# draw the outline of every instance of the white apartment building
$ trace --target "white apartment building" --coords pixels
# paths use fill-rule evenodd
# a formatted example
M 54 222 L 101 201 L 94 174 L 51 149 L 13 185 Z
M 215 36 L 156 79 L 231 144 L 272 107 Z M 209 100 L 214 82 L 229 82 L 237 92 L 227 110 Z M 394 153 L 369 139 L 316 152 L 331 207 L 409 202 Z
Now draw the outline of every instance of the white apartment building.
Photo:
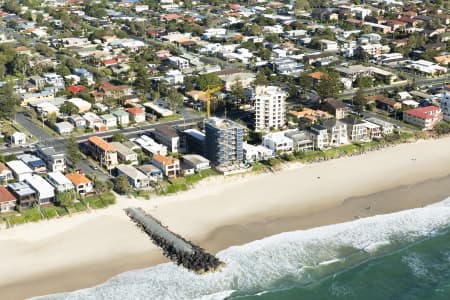
M 276 86 L 257 86 L 255 89 L 255 96 L 254 94 L 256 118 L 255 123 L 255 129 L 258 131 L 266 131 L 272 129 L 278 129 L 284 126 L 286 122 L 286 111 L 285 102 L 287 95 L 282 89 Z

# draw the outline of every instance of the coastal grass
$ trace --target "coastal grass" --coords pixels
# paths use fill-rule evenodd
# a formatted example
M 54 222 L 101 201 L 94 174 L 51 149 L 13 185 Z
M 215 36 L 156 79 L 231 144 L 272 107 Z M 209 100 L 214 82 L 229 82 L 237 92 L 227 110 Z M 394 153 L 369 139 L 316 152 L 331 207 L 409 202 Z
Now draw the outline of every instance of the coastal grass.
M 99 208 L 103 208 L 116 203 L 116 200 L 114 195 L 111 191 L 107 191 L 107 192 L 101 194 L 93 195 L 88 196 L 83 199 L 83 203 L 86 204 L 86 207 L 89 206 L 89 208 L 97 209 Z
M 146 190 L 135 189 L 131 191 L 131 196 L 132 194 L 135 198 L 139 198 L 143 199 L 148 200 L 150 199 L 151 192 L 147 190 Z
M 0 223 L 4 223 L 8 228 L 13 226 L 33 222 L 38 222 L 44 220 L 48 220 L 65 216 L 69 214 L 83 212 L 88 210 L 88 204 L 90 208 L 103 208 L 113 204 L 116 202 L 115 195 L 109 191 L 102 194 L 87 196 L 84 200 L 73 203 L 71 206 L 67 207 L 58 206 L 51 204 L 43 206 L 34 205 L 33 207 L 24 209 L 23 210 L 0 214 Z
M 196 184 L 202 180 L 209 177 L 214 176 L 220 175 L 220 173 L 212 169 L 208 169 L 206 170 L 202 170 L 195 174 L 189 175 L 182 177 L 172 178 L 167 181 L 169 182 L 160 182 L 155 190 L 157 195 L 167 195 L 189 190 L 191 188 Z

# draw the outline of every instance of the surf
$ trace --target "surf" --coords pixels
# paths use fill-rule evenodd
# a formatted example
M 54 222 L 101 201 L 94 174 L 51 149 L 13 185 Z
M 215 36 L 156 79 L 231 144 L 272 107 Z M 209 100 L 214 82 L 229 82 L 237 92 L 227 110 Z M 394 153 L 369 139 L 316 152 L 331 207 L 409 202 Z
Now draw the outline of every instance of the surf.
M 420 208 L 366 218 L 338 224 L 297 231 L 286 232 L 238 246 L 231 247 L 217 253 L 217 257 L 227 265 L 216 273 L 199 275 L 188 271 L 171 263 L 162 264 L 145 269 L 130 271 L 116 276 L 98 286 L 73 292 L 37 297 L 33 299 L 224 299 L 241 295 L 251 295 L 294 286 L 306 286 L 325 280 L 329 277 L 386 254 L 415 242 L 438 232 L 450 223 L 450 200 L 446 199 L 440 203 Z M 404 261 L 413 265 L 414 259 Z

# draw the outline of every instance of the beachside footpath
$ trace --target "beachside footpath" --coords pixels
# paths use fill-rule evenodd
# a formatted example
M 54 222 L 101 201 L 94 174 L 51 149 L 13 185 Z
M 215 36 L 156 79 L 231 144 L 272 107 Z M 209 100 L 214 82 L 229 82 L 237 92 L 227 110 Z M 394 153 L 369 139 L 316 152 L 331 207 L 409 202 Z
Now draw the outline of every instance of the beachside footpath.
M 0 232 L 0 255 L 9 259 L 3 264 L 0 276 L 0 289 L 4 298 L 15 299 L 88 287 L 102 282 L 114 275 L 127 270 L 146 267 L 166 261 L 160 252 L 128 219 L 122 209 L 132 206 L 140 206 L 160 220 L 172 230 L 212 252 L 281 232 L 308 228 L 417 207 L 445 199 L 450 193 L 449 165 L 450 161 L 450 137 L 439 139 L 420 140 L 389 147 L 374 145 L 381 151 L 367 151 L 362 155 L 352 156 L 348 155 L 337 159 L 317 158 L 325 162 L 308 164 L 296 163 L 284 165 L 274 172 L 256 172 L 228 177 L 213 176 L 199 182 L 191 190 L 166 196 L 155 196 L 148 200 L 139 200 L 126 196 L 117 196 L 117 203 L 109 207 L 74 216 L 18 226 Z

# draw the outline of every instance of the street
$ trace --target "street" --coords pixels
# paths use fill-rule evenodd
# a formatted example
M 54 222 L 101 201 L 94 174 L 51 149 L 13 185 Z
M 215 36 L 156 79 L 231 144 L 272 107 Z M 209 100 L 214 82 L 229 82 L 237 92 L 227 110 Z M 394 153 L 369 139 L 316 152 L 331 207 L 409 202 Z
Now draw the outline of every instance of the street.
M 52 139 L 53 137 L 26 117 L 23 113 L 16 113 L 16 122 L 27 129 L 33 136 L 37 138 L 40 142 L 48 139 Z
M 76 138 L 77 142 L 80 143 L 86 141 L 91 136 L 98 136 L 104 138 L 112 137 L 114 133 L 121 133 L 130 138 L 138 136 L 161 125 L 175 125 L 195 123 L 204 120 L 204 116 L 197 116 L 192 118 L 175 120 L 162 123 L 158 123 L 122 129 L 116 129 L 103 132 L 85 134 Z M 64 151 L 66 146 L 67 137 L 61 137 L 57 138 L 49 136 L 46 132 L 38 132 L 36 129 L 42 130 L 24 116 L 22 115 L 23 118 L 20 124 L 23 126 L 33 134 L 38 134 L 40 143 L 42 142 L 46 146 L 50 146 L 54 147 L 56 151 Z M 24 149 L 21 147 L 11 147 L 11 148 L 0 149 L 0 154 L 4 155 L 9 154 L 16 154 L 23 153 Z

